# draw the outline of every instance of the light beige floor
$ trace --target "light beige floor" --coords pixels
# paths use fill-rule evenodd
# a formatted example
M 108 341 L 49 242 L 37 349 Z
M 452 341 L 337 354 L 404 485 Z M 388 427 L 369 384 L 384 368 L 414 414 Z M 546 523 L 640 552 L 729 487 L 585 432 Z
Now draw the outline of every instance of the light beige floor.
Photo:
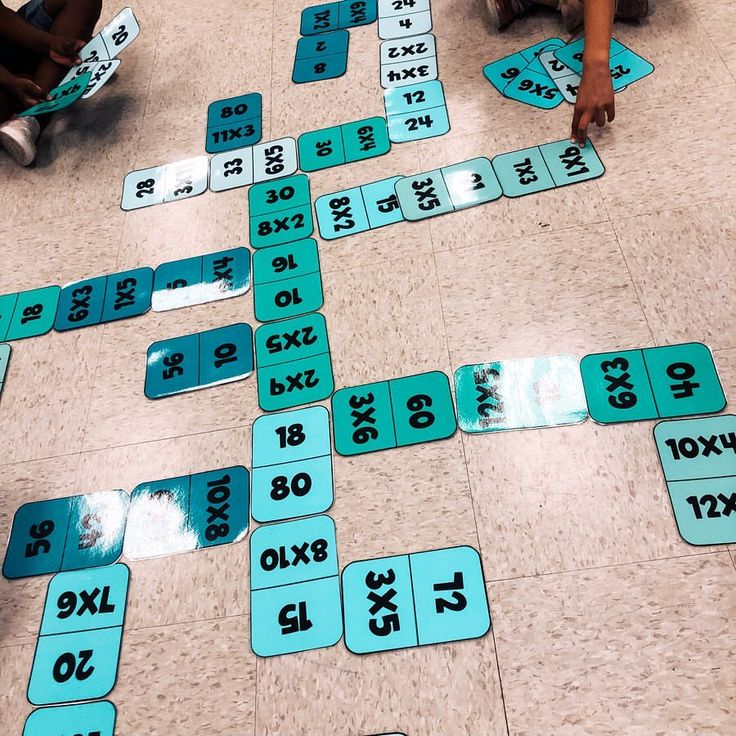
M 445 442 L 348 459 L 335 457 L 337 527 L 340 562 L 465 543 L 482 550 L 494 626 L 492 635 L 477 641 L 357 658 L 342 647 L 257 662 L 248 645 L 247 546 L 242 544 L 131 565 L 132 579 L 118 683 L 111 696 L 118 709 L 118 736 L 345 735 L 401 730 L 410 736 L 608 734 L 733 735 L 736 706 L 736 564 L 726 548 L 693 548 L 679 540 L 651 437 L 652 422 L 603 428 L 589 422 L 581 426 L 488 436 L 457 436 Z M 735 277 L 736 207 L 736 6 L 727 0 L 660 0 L 655 16 L 641 27 L 619 26 L 615 34 L 656 64 L 656 73 L 618 96 L 616 126 L 595 138 L 608 173 L 596 182 L 320 244 L 333 363 L 337 387 L 493 359 L 703 340 L 712 346 L 728 393 L 736 397 Z M 351 32 L 349 72 L 338 80 L 297 87 L 289 82 L 302 0 L 263 0 L 210 4 L 194 0 L 146 0 L 135 7 L 144 32 L 125 54 L 117 78 L 97 97 L 59 117 L 46 136 L 35 168 L 21 171 L 0 156 L 0 294 L 248 243 L 244 189 L 125 214 L 117 206 L 126 171 L 202 153 L 207 101 L 257 89 L 264 94 L 264 140 L 382 113 L 375 25 Z M 153 403 L 142 392 L 145 349 L 155 339 L 245 319 L 254 322 L 249 297 L 17 343 L 0 405 L 0 539 L 6 539 L 14 510 L 25 501 L 109 488 L 236 463 L 250 464 L 250 424 L 257 414 L 255 379 Z M 352 185 L 562 138 L 569 124 L 569 106 L 543 113 L 499 97 L 481 76 L 482 64 L 561 31 L 554 14 L 532 14 L 500 36 L 488 28 L 481 0 L 433 0 L 433 23 L 453 131 L 444 138 L 396 147 L 387 157 L 311 175 L 313 197 Z M 0 734 L 19 735 L 29 707 L 25 693 L 47 578 L 10 582 L 0 579 Z M 123 4 L 105 0 L 104 21 Z

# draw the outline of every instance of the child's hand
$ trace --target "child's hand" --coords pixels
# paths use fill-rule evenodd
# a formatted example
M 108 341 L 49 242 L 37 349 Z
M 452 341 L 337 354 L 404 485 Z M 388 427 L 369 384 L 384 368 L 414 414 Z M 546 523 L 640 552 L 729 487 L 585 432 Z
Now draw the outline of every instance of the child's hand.
M 49 43 L 49 57 L 56 63 L 64 66 L 71 67 L 81 63 L 78 53 L 81 48 L 85 45 L 83 41 L 56 36 L 51 35 Z
M 23 106 L 24 110 L 49 99 L 49 96 L 44 93 L 40 87 L 31 80 L 23 77 L 10 76 L 7 80 L 5 85 L 8 92 L 18 99 Z
M 607 116 L 609 122 L 613 122 L 615 115 L 615 107 L 611 76 L 608 63 L 586 66 L 583 71 L 581 83 L 579 87 L 573 117 L 571 133 L 571 142 L 584 146 L 587 139 L 587 130 L 590 124 L 595 122 L 599 128 L 605 125 Z

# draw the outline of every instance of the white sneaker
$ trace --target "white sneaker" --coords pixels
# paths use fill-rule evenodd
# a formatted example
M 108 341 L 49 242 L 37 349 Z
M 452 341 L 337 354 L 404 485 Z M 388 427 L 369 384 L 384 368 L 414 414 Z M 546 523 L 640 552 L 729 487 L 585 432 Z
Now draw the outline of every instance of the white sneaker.
M 0 125 L 0 144 L 15 161 L 22 166 L 29 166 L 34 160 L 37 152 L 36 143 L 40 133 L 40 126 L 38 120 L 32 116 L 20 118 L 14 118 Z

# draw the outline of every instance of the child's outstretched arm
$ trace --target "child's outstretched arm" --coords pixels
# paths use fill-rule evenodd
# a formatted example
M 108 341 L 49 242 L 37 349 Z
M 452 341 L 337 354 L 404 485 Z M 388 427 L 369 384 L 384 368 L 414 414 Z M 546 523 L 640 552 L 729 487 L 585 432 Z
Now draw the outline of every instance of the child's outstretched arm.
M 615 0 L 585 0 L 584 5 L 585 31 L 585 42 L 582 79 L 578 92 L 573 117 L 571 133 L 571 141 L 583 146 L 587 139 L 587 130 L 590 124 L 594 122 L 600 127 L 604 126 L 607 118 L 609 122 L 613 122 L 615 115 L 614 97 L 610 69 L 610 50 Z

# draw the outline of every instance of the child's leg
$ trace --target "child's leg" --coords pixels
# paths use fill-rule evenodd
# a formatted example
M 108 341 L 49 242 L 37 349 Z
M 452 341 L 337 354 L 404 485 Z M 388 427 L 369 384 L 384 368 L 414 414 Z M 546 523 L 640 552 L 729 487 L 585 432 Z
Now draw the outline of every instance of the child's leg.
M 54 20 L 49 31 L 53 35 L 87 42 L 91 37 L 101 12 L 101 0 L 44 0 L 43 5 L 46 13 Z M 34 80 L 44 92 L 48 92 L 60 82 L 67 72 L 68 68 L 54 62 L 48 56 L 40 60 L 34 75 Z

